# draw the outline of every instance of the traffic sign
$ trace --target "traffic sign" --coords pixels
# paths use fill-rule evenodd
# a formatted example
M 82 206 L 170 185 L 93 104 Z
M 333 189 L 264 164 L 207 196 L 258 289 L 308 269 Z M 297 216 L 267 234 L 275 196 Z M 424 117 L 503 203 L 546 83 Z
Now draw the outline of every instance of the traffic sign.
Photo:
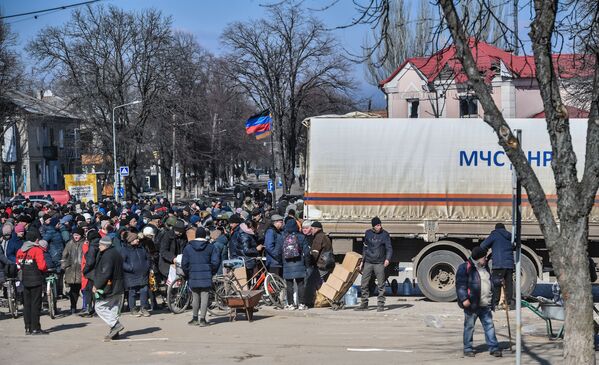
M 267 188 L 268 192 L 273 192 L 274 190 L 274 185 L 272 180 L 270 178 L 267 182 Z
M 119 171 L 121 176 L 129 176 L 129 167 L 127 166 L 120 166 Z
M 125 192 L 124 187 L 120 187 L 119 189 L 118 187 L 118 196 L 122 198 L 123 196 L 124 198 L 124 194 Z
M 283 183 L 281 178 L 279 178 L 278 181 L 277 186 L 279 187 L 283 187 Z

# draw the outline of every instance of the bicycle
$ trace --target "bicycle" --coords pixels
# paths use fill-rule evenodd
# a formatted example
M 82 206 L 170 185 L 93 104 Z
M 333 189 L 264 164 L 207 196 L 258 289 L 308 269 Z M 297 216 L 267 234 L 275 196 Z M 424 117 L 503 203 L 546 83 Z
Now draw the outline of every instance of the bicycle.
M 0 302 L 3 307 L 8 307 L 10 315 L 14 318 L 18 318 L 18 308 L 17 293 L 16 284 L 17 278 L 7 278 L 3 285 L 6 290 L 6 299 L 0 297 Z
M 51 319 L 55 319 L 57 311 L 57 284 L 58 276 L 54 271 L 50 271 L 48 276 L 46 278 L 46 290 L 45 292 L 48 305 L 48 312 Z
M 191 303 L 192 297 L 192 292 L 184 275 L 179 274 L 174 281 L 169 284 L 167 288 L 167 294 L 166 299 L 169 310 L 174 314 L 179 314 L 187 310 Z M 214 316 L 219 316 L 228 315 L 231 310 L 226 304 L 225 300 L 226 292 L 226 288 L 222 285 L 223 281 L 220 279 L 220 275 L 213 278 L 213 285 L 209 293 L 209 301 L 208 312 Z
M 262 299 L 265 304 L 274 306 L 278 308 L 283 308 L 287 302 L 286 293 L 286 281 L 278 275 L 268 272 L 262 258 L 250 258 L 261 265 L 258 271 L 242 285 L 234 275 L 234 269 L 246 266 L 244 261 L 243 266 L 230 262 L 222 263 L 225 269 L 225 273 L 222 277 L 224 291 L 223 292 L 224 297 L 229 296 L 234 293 L 236 293 L 235 288 L 243 290 L 262 290 L 263 294 Z

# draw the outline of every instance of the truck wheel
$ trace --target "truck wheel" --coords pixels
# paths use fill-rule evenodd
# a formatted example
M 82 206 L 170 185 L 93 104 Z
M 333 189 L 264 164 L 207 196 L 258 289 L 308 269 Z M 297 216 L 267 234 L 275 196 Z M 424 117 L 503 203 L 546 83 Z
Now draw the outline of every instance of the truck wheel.
M 457 254 L 453 252 L 445 250 L 441 250 L 430 253 L 422 259 L 418 265 L 417 274 L 418 284 L 421 291 L 428 299 L 438 302 L 445 302 L 454 301 L 457 297 L 455 288 L 456 280 L 456 275 L 459 265 L 463 263 L 464 259 Z
M 534 291 L 536 286 L 537 280 L 537 272 L 535 266 L 530 258 L 522 254 L 521 259 L 521 286 L 522 298 L 531 295 Z

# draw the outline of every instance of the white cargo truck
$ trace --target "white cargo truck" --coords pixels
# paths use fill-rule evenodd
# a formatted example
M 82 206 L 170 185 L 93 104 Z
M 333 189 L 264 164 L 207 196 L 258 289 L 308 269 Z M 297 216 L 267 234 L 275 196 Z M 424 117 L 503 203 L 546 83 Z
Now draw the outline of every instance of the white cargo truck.
M 308 129 L 304 217 L 320 221 L 331 238 L 336 255 L 352 250 L 361 252 L 364 233 L 370 226 L 371 217 L 379 216 L 393 240 L 393 268 L 408 266 L 424 295 L 433 301 L 450 301 L 455 299 L 455 275 L 457 268 L 469 255 L 471 248 L 479 244 L 493 230 L 496 223 L 503 222 L 510 231 L 512 215 L 512 172 L 509 160 L 500 146 L 492 129 L 479 119 L 356 119 L 313 117 L 303 123 Z M 522 146 L 541 182 L 552 207 L 556 208 L 556 193 L 551 165 L 552 152 L 544 119 L 513 119 L 508 121 L 512 128 L 522 130 Z M 522 285 L 524 295 L 533 292 L 538 278 L 551 271 L 551 265 L 540 229 L 523 190 L 522 207 L 523 276 Z M 570 120 L 571 131 L 580 174 L 583 170 L 586 135 L 586 120 Z M 590 241 L 599 240 L 599 210 L 595 207 L 590 218 Z M 590 255 L 598 257 L 599 249 L 591 242 Z

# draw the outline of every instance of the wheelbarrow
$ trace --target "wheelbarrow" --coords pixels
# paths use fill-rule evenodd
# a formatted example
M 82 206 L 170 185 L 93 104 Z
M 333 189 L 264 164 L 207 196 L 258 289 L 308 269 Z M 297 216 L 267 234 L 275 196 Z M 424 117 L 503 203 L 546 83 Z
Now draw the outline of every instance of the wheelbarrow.
M 545 321 L 547 333 L 550 340 L 563 339 L 564 331 L 564 326 L 563 323 L 557 334 L 554 333 L 552 320 L 563 321 L 565 320 L 565 314 L 564 307 L 552 301 L 542 297 L 527 297 L 526 300 L 522 298 L 521 303 L 522 307 L 528 308 L 530 310 L 536 315 Z
M 230 320 L 231 322 L 235 320 L 239 309 L 243 309 L 245 311 L 246 317 L 249 322 L 252 322 L 254 309 L 258 304 L 262 297 L 263 291 L 261 290 L 240 290 L 235 294 L 224 297 L 229 308 L 233 309 L 230 314 Z

